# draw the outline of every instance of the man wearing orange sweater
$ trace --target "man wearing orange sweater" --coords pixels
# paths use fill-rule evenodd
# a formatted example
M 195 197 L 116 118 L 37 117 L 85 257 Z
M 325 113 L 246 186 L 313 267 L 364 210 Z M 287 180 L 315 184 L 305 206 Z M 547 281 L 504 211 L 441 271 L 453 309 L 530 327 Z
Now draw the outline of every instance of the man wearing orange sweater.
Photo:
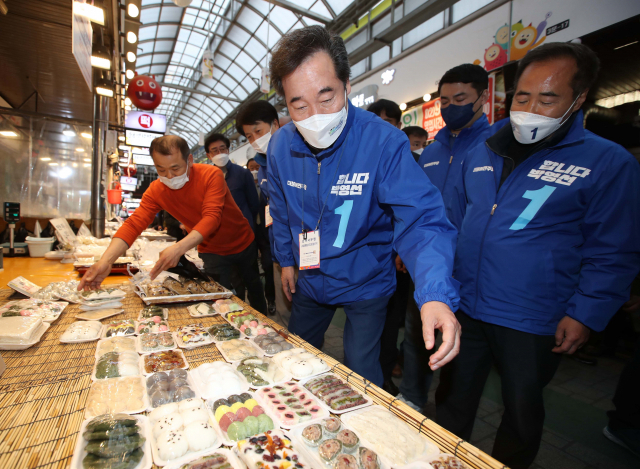
M 144 194 L 139 207 L 117 232 L 101 259 L 87 271 L 77 289 L 96 289 L 110 272 L 112 265 L 118 257 L 122 256 L 159 211 L 166 210 L 186 227 L 189 233 L 184 239 L 162 251 L 158 261 L 151 272 L 151 279 L 156 278 L 161 272 L 177 265 L 181 256 L 197 245 L 199 254 L 204 263 L 206 272 L 216 278 L 227 288 L 231 288 L 230 273 L 233 266 L 237 266 L 247 288 L 251 305 L 263 314 L 267 314 L 267 306 L 256 262 L 257 252 L 252 229 L 235 202 L 225 182 L 223 172 L 214 166 L 194 163 L 187 142 L 180 137 L 171 135 L 157 138 L 153 141 L 149 150 L 158 174 L 158 180 L 151 183 Z

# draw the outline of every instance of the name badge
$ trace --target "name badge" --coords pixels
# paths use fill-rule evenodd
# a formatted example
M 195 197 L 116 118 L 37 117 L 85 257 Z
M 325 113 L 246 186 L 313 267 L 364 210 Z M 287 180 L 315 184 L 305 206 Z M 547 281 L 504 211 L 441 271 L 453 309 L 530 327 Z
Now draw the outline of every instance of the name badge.
M 299 269 L 303 270 L 319 268 L 320 264 L 320 239 L 318 231 L 310 231 L 306 233 L 306 240 L 303 233 L 299 233 L 300 259 Z
M 273 223 L 273 219 L 270 214 L 270 208 L 268 204 L 265 208 L 265 226 L 268 227 L 272 225 Z

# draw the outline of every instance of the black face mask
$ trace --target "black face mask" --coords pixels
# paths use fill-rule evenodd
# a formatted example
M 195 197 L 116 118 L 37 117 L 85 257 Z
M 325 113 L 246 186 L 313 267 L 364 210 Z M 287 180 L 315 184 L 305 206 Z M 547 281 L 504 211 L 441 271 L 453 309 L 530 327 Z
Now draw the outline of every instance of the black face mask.
M 474 111 L 473 108 L 476 103 L 482 96 L 482 93 L 474 102 L 463 105 L 458 105 L 450 104 L 445 108 L 441 108 L 441 115 L 447 126 L 451 130 L 458 130 L 462 128 L 470 122 L 478 111 L 479 110 Z

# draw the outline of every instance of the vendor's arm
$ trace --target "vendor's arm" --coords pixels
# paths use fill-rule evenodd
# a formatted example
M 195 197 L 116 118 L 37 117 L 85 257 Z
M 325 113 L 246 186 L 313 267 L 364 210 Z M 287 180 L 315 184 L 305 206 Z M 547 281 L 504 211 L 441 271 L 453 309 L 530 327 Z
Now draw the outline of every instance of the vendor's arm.
M 295 260 L 292 249 L 292 237 L 288 217 L 288 212 L 287 205 L 278 171 L 277 165 L 274 157 L 269 154 L 268 177 L 268 187 L 270 214 L 273 219 L 272 229 L 274 240 L 272 247 L 273 255 L 282 268 L 282 284 L 285 295 L 291 301 L 292 297 L 292 293 L 295 293 L 295 283 L 294 272 Z
M 615 170 L 601 176 L 588 207 L 581 227 L 584 239 L 581 247 L 582 261 L 578 286 L 569 303 L 566 315 L 559 323 L 556 333 L 556 346 L 553 351 L 559 353 L 573 353 L 585 343 L 589 336 L 589 330 L 602 331 L 616 312 L 629 300 L 631 285 L 640 268 L 640 193 L 637 189 L 640 185 L 640 165 L 625 151 L 620 149 L 622 164 Z
M 91 290 L 99 288 L 102 282 L 110 274 L 113 263 L 120 257 L 125 254 L 129 247 L 125 241 L 120 238 L 114 238 L 102 256 L 100 260 L 91 266 L 85 273 L 78 286 L 78 290 Z
M 394 222 L 394 247 L 415 282 L 415 300 L 420 308 L 426 349 L 432 349 L 435 344 L 435 329 L 442 330 L 443 344 L 430 358 L 430 367 L 435 370 L 453 359 L 459 351 L 460 337 L 460 326 L 453 313 L 457 308 L 459 301 L 458 282 L 452 278 L 452 274 L 457 232 L 447 219 L 441 195 L 422 171 L 416 171 L 416 166 L 407 140 L 398 138 L 389 141 L 385 150 L 389 157 L 381 160 L 378 172 L 380 176 L 377 186 L 377 192 L 380 203 L 387 205 L 393 210 Z
M 154 266 L 150 273 L 151 280 L 155 279 L 161 272 L 176 266 L 179 261 L 181 256 L 202 242 L 204 238 L 199 232 L 194 229 L 184 238 L 179 242 L 172 245 L 160 252 L 159 259 Z

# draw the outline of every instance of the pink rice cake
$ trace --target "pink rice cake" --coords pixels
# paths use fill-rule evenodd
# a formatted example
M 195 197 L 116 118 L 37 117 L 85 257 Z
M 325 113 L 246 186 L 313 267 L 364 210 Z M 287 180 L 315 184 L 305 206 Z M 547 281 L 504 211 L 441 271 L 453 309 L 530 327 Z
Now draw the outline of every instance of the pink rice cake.
M 266 387 L 257 391 L 264 401 L 266 406 L 271 410 L 284 426 L 291 426 L 314 419 L 321 413 L 321 409 L 313 398 L 311 394 L 306 392 L 295 382 L 288 382 L 283 384 L 271 387 Z

